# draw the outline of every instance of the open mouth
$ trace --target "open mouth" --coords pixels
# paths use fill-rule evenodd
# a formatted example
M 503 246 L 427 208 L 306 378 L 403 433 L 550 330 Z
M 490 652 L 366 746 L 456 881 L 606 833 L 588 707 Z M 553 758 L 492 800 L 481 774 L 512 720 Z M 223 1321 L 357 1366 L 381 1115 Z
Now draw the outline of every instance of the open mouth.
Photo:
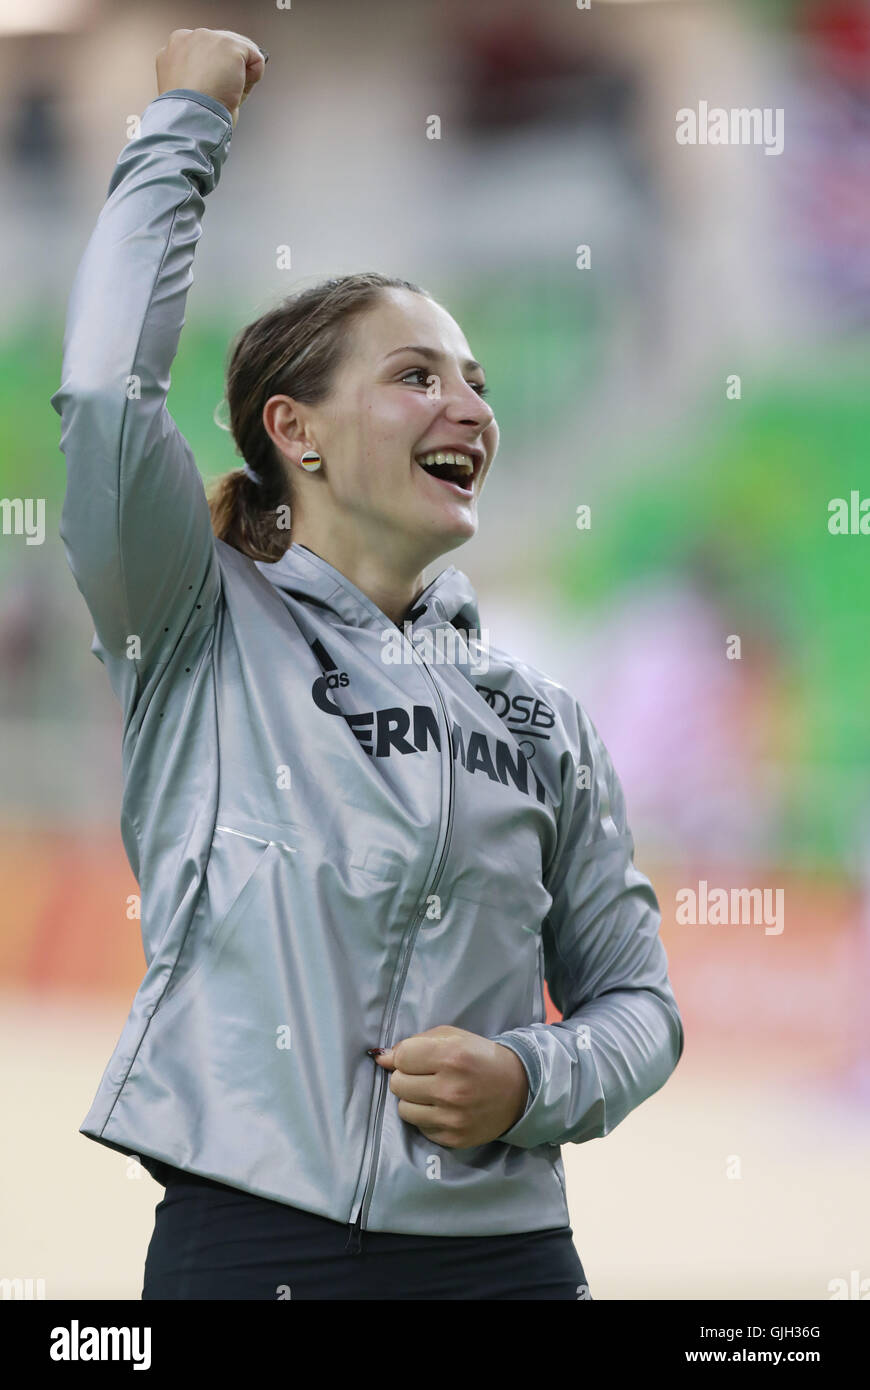
M 474 483 L 479 472 L 481 464 L 480 458 L 454 451 L 437 451 L 416 456 L 415 461 L 423 470 L 437 481 L 450 488 L 460 495 L 467 498 L 472 497 L 474 493 Z

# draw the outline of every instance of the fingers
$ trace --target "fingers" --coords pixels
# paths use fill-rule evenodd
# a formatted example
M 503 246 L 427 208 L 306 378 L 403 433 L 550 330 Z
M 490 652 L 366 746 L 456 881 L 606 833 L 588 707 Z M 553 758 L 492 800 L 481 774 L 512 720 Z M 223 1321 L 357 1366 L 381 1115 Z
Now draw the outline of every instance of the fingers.
M 221 31 L 237 40 L 242 47 L 245 61 L 245 81 L 240 103 L 246 99 L 252 89 L 262 78 L 268 56 L 255 43 L 229 31 Z
M 259 70 L 251 63 L 246 66 L 246 73 L 244 89 L 241 98 L 242 103 L 262 77 L 265 64 L 261 58 L 258 58 Z
M 429 1141 L 445 1148 L 467 1147 L 464 1130 L 437 1108 L 432 1106 L 419 1106 L 400 1099 L 397 1107 L 400 1118 L 405 1122 L 415 1127 Z
M 236 40 L 244 51 L 246 66 L 257 66 L 264 67 L 267 56 L 258 44 L 241 34 L 227 30 L 217 30 L 216 32 L 226 37 Z
M 459 1030 L 443 1025 L 439 1026 L 404 1039 L 391 1049 L 395 1065 L 405 1073 L 422 1075 L 429 1074 L 454 1066 L 458 1059 L 458 1051 L 462 1041 Z
M 437 1075 L 413 1075 L 394 1070 L 390 1075 L 389 1088 L 392 1093 L 402 1100 L 425 1106 L 439 1105 L 439 1098 L 435 1093 L 439 1088 L 439 1079 Z
M 444 1127 L 445 1115 L 435 1104 L 422 1104 L 400 1099 L 397 1108 L 400 1118 L 407 1122 L 420 1128 L 424 1126 L 430 1129 L 438 1129 Z

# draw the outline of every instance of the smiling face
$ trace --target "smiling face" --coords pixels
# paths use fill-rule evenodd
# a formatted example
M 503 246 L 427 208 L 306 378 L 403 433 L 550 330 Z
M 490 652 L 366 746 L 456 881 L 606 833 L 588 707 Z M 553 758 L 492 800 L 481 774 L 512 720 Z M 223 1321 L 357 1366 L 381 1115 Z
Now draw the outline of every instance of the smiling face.
M 403 565 L 421 567 L 475 535 L 478 526 L 477 501 L 498 445 L 498 428 L 491 409 L 480 394 L 486 379 L 457 323 L 444 308 L 424 296 L 405 289 L 382 289 L 375 303 L 348 325 L 348 355 L 336 374 L 330 396 L 316 407 L 293 402 L 287 397 L 272 398 L 272 436 L 291 463 L 295 506 L 303 516 L 305 533 L 326 532 L 346 544 L 375 546 Z M 323 457 L 322 469 L 307 476 L 297 467 L 307 436 Z M 425 454 L 436 471 L 427 471 L 418 460 Z M 449 456 L 436 461 L 431 456 L 436 450 Z

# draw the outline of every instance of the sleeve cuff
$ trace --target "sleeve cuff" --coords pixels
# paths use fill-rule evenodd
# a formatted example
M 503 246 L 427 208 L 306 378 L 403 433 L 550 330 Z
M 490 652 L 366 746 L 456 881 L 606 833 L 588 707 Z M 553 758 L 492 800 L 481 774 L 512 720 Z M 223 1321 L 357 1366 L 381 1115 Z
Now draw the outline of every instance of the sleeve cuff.
M 534 1121 L 529 1119 L 533 1110 L 542 1079 L 542 1066 L 540 1054 L 535 1043 L 522 1034 L 507 1032 L 490 1039 L 510 1049 L 518 1056 L 524 1067 L 528 1079 L 529 1093 L 524 1111 L 515 1124 L 493 1141 L 509 1144 L 513 1143 L 521 1147 L 533 1147 L 542 1142 L 531 1137 L 530 1126 Z
M 172 89 L 162 93 L 153 100 L 157 101 L 172 97 L 181 97 L 193 100 L 204 106 L 215 114 L 222 117 L 232 126 L 232 115 L 226 106 L 211 96 L 193 89 Z

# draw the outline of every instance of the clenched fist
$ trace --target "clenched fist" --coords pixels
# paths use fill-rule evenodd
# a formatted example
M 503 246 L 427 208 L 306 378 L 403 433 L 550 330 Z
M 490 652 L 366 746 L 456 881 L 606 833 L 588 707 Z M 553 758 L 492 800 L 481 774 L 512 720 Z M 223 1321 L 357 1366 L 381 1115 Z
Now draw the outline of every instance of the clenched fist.
M 448 1148 L 474 1147 L 492 1141 L 510 1129 L 523 1114 L 529 1094 L 528 1080 L 522 1063 L 511 1049 L 477 1034 L 448 1025 L 440 1025 L 401 1041 L 373 1058 L 379 1066 L 391 1072 L 390 1089 L 399 1099 L 398 1112 L 401 1119 L 417 1126 L 430 1141 Z
M 204 93 L 223 103 L 230 111 L 234 126 L 237 120 L 240 106 L 252 88 L 263 76 L 265 60 L 261 50 L 250 40 L 232 31 L 199 28 L 173 30 L 165 47 L 156 54 L 158 94 L 178 88 L 185 88 Z

